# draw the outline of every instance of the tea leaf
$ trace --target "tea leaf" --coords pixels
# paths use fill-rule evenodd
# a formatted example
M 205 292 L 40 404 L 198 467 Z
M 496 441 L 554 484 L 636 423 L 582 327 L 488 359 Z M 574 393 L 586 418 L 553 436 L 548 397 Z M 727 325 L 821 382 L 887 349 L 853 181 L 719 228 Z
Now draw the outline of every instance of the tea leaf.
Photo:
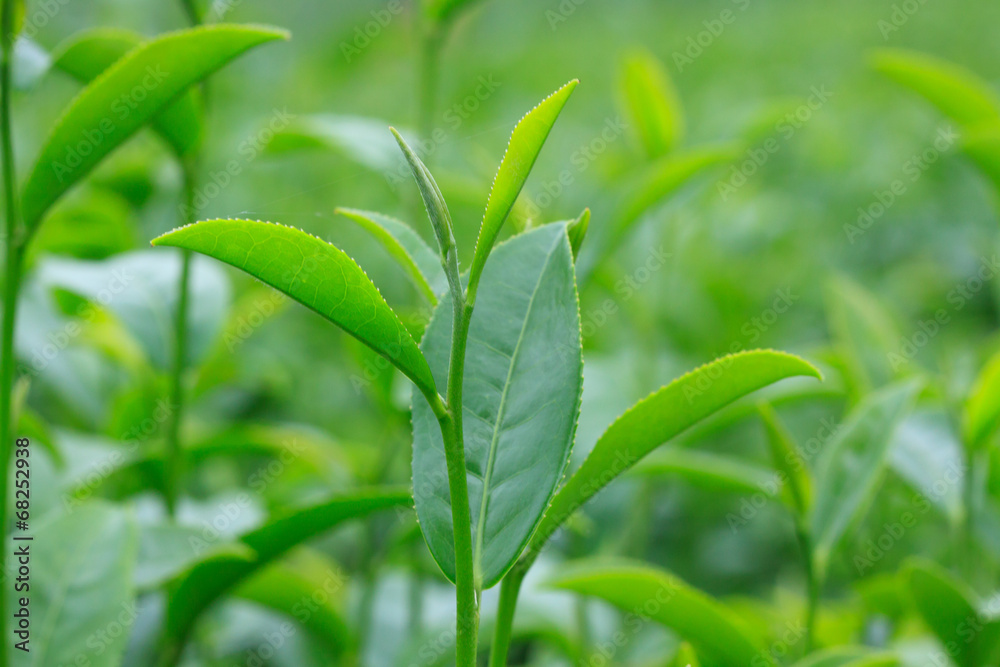
M 759 404 L 759 410 L 767 432 L 767 438 L 772 461 L 775 467 L 782 475 L 786 481 L 787 494 L 791 501 L 790 506 L 796 510 L 799 516 L 805 516 L 811 506 L 813 491 L 809 469 L 791 435 L 781 422 L 777 414 L 768 403 Z
M 1000 620 L 988 617 L 975 595 L 966 585 L 932 562 L 921 560 L 912 560 L 907 566 L 906 575 L 913 600 L 923 619 L 941 642 L 952 654 L 956 664 L 960 667 L 979 667 L 996 663 L 1000 656 Z
M 338 208 L 335 212 L 354 221 L 372 234 L 400 264 L 416 287 L 434 307 L 438 301 L 438 295 L 447 290 L 447 281 L 439 256 L 420 236 L 414 229 L 402 221 L 376 213 L 345 208 Z
M 125 512 L 102 503 L 89 503 L 69 514 L 64 514 L 40 527 L 33 542 L 15 543 L 14 552 L 17 546 L 30 544 L 31 577 L 30 586 L 30 614 L 35 625 L 26 659 L 16 664 L 37 667 L 70 664 L 82 660 L 98 667 L 118 667 L 128 639 L 128 631 L 123 631 L 99 643 L 94 641 L 94 629 L 110 627 L 120 621 L 123 610 L 135 613 L 131 581 L 137 550 L 137 530 Z M 122 623 L 126 629 L 132 624 Z
M 893 667 L 899 663 L 899 657 L 892 653 L 877 651 L 865 647 L 849 646 L 840 646 L 816 652 L 794 663 L 793 667 Z
M 106 156 L 177 99 L 185 90 L 249 49 L 266 42 L 287 37 L 287 33 L 273 28 L 216 25 L 175 32 L 152 40 L 131 51 L 85 88 L 67 108 L 47 139 L 23 191 L 23 219 L 29 231 L 36 227 L 45 213 L 59 198 Z
M 771 666 L 775 664 L 763 641 L 748 629 L 737 614 L 706 594 L 690 586 L 673 574 L 638 563 L 623 561 L 587 561 L 566 566 L 567 571 L 548 582 L 552 587 L 601 598 L 636 616 L 640 614 L 666 626 L 693 645 L 703 667 L 746 667 L 750 665 Z
M 570 222 L 567 228 L 567 233 L 569 237 L 573 254 L 574 260 L 579 256 L 579 252 L 585 239 L 588 230 L 591 217 L 590 209 L 586 208 L 577 219 Z
M 202 253 L 239 268 L 282 292 L 328 319 L 369 346 L 396 366 L 425 392 L 436 394 L 434 381 L 426 362 L 416 343 L 365 273 L 352 259 L 336 247 L 300 230 L 273 223 L 241 220 L 213 220 L 201 222 L 172 231 L 154 240 L 153 245 L 175 246 Z
M 326 646 L 334 658 L 353 648 L 353 636 L 338 602 L 345 595 L 346 577 L 335 562 L 319 554 L 307 551 L 296 555 L 290 563 L 274 563 L 251 577 L 233 591 L 235 596 L 256 603 L 283 614 L 299 623 L 315 639 Z
M 497 237 L 527 179 L 530 172 L 558 116 L 579 81 L 573 80 L 546 98 L 520 120 L 514 128 L 506 151 L 494 180 L 481 225 L 470 272 L 468 289 L 470 300 L 474 302 L 479 280 Z
M 964 440 L 969 448 L 978 449 L 985 445 L 1000 425 L 1000 350 L 991 357 L 980 373 L 971 390 L 966 403 L 964 413 Z
M 590 454 L 580 467 L 558 491 L 531 541 L 529 553 L 536 554 L 556 529 L 590 498 L 618 476 L 656 448 L 701 420 L 743 396 L 785 378 L 797 376 L 821 377 L 819 371 L 809 363 L 793 355 L 767 350 L 756 350 L 725 356 L 686 374 L 644 398 L 616 420 L 598 440 Z
M 776 479 L 774 471 L 741 461 L 734 457 L 676 447 L 667 447 L 649 456 L 637 464 L 633 471 L 637 474 L 652 476 L 677 475 L 695 485 L 721 491 L 737 493 L 758 493 L 774 484 Z
M 451 19 L 458 15 L 459 11 L 475 4 L 479 0 L 424 0 L 422 3 L 425 15 L 430 18 L 438 22 L 443 22 Z
M 926 98 L 945 115 L 967 128 L 1000 123 L 1000 98 L 987 82 L 965 68 L 918 52 L 896 49 L 883 49 L 875 52 L 872 57 L 872 66 L 878 71 Z
M 638 52 L 631 55 L 624 63 L 623 93 L 627 115 L 637 133 L 642 147 L 649 158 L 658 158 L 673 150 L 683 137 L 684 129 L 683 111 L 676 90 L 665 69 L 657 59 L 647 52 Z
M 237 556 L 220 556 L 216 554 L 197 563 L 178 581 L 170 598 L 165 620 L 167 641 L 166 652 L 179 651 L 202 611 L 267 565 L 302 543 L 348 520 L 365 517 L 373 512 L 410 506 L 412 502 L 408 489 L 377 488 L 371 490 L 353 491 L 324 502 L 291 512 L 273 520 L 267 524 L 242 536 L 239 541 L 257 554 L 253 562 Z
M 455 246 L 452 219 L 445 200 L 438 186 L 430 172 L 419 158 L 412 150 L 403 138 L 394 128 L 390 129 L 404 155 L 416 182 L 424 205 L 438 241 L 441 257 L 445 257 Z
M 99 28 L 78 33 L 56 51 L 53 65 L 85 84 L 90 83 L 126 54 L 143 43 L 144 39 L 141 35 L 126 30 L 111 28 Z M 198 94 L 190 89 L 152 120 L 152 126 L 174 150 L 177 155 L 183 157 L 200 144 L 203 132 L 202 113 Z
M 852 410 L 847 419 L 824 449 L 816 466 L 817 476 L 815 496 L 810 519 L 811 531 L 814 541 L 814 555 L 818 571 L 824 572 L 831 553 L 852 523 L 871 505 L 887 462 L 889 446 L 896 428 L 911 408 L 920 388 L 918 381 L 903 381 L 871 394 Z
M 277 154 L 307 149 L 323 149 L 342 154 L 366 168 L 389 175 L 394 173 L 399 165 L 398 149 L 396 143 L 386 132 L 389 123 L 372 118 L 327 114 L 315 114 L 294 119 L 287 127 L 275 133 L 274 138 L 266 146 L 267 152 Z
M 519 556 L 540 519 L 563 472 L 572 444 L 579 407 L 582 378 L 580 326 L 571 252 L 564 224 L 551 224 L 526 233 L 498 246 L 483 276 L 480 300 L 471 318 L 466 355 L 463 422 L 474 545 L 474 564 L 477 580 L 485 589 L 495 585 Z M 446 575 L 454 581 L 454 545 L 446 466 L 440 429 L 425 399 L 413 396 L 414 457 L 413 462 L 414 493 L 419 521 L 432 553 Z M 451 295 L 442 298 L 421 344 L 438 382 L 444 382 L 448 373 L 451 338 Z

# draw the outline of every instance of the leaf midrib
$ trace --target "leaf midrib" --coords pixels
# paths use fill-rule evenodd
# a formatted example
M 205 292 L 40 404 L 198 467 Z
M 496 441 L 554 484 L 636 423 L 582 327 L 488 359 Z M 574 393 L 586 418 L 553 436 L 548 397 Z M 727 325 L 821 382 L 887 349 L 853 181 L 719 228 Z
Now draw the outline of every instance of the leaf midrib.
M 530 298 L 518 339 L 511 357 L 506 380 L 502 392 L 496 420 L 493 425 L 493 434 L 490 446 L 487 468 L 482 480 L 483 486 L 479 518 L 476 528 L 476 536 L 473 561 L 476 589 L 481 591 L 483 579 L 482 565 L 484 532 L 494 465 L 498 448 L 498 443 L 506 407 L 506 402 L 514 370 L 525 334 L 532 312 L 539 287 L 559 244 L 558 235 L 546 255 L 545 263 L 540 271 Z

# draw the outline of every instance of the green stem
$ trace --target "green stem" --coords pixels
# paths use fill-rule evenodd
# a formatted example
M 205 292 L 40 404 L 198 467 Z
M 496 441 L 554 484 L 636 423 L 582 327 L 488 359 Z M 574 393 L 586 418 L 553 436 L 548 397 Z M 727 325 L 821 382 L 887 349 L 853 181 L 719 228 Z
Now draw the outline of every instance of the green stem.
M 820 593 L 822 585 L 822 576 L 815 566 L 812 548 L 812 541 L 807 529 L 800 524 L 796 529 L 796 536 L 802 553 L 804 573 L 807 581 L 807 607 L 806 611 L 804 655 L 808 655 L 812 649 L 815 633 L 815 629 Z
M 2 329 L 0 333 L 0 534 L 6 536 L 8 519 L 7 512 L 8 470 L 15 428 L 12 401 L 16 361 L 14 357 L 14 338 L 22 256 L 18 238 L 18 214 L 15 182 L 11 111 L 11 72 L 12 44 L 4 33 L 0 64 L 0 142 L 2 146 L 2 164 L 4 184 L 5 244 L 5 267 L 4 271 Z M 13 2 L 7 0 L 2 3 L 0 23 L 4 30 L 13 24 Z M 0 636 L 7 640 L 6 595 L 0 595 Z M 6 643 L 0 650 L 0 667 L 6 667 L 8 660 Z M 6 569 L 6 543 L 0 549 L 0 567 Z
M 502 580 L 489 662 L 489 667 L 505 667 L 513 632 L 513 623 L 519 591 L 528 568 L 519 562 Z

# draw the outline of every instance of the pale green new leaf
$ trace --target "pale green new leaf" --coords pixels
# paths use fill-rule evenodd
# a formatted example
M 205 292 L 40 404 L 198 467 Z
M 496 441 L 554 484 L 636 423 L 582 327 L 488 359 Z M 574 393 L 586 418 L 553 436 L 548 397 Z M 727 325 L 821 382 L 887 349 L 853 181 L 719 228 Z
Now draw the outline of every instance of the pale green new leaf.
M 813 491 L 809 469 L 799 449 L 795 444 L 791 436 L 770 404 L 761 402 L 759 409 L 766 430 L 769 449 L 774 466 L 784 477 L 791 507 L 795 509 L 799 516 L 805 516 L 811 506 Z
M 582 380 L 580 326 L 571 252 L 564 224 L 550 224 L 518 236 L 498 246 L 483 276 L 480 298 L 471 319 L 465 365 L 463 425 L 473 534 L 475 575 L 484 589 L 496 584 L 521 553 L 551 497 L 568 459 L 578 415 Z M 455 571 L 453 531 L 446 463 L 440 429 L 426 401 L 415 394 L 413 401 L 414 456 L 413 461 L 414 494 L 420 525 L 432 553 L 446 575 L 454 581 Z M 439 304 L 421 344 L 437 380 L 445 383 L 449 367 L 452 311 L 450 294 Z
M 335 212 L 355 222 L 374 236 L 402 267 L 417 288 L 433 306 L 437 304 L 439 295 L 447 289 L 447 281 L 439 256 L 412 227 L 397 219 L 377 213 L 346 208 L 338 208 Z
M 905 572 L 912 598 L 923 619 L 944 646 L 953 652 L 953 657 L 958 667 L 985 667 L 998 664 L 1000 657 L 1000 620 L 988 617 L 982 610 L 982 605 L 972 590 L 962 582 L 932 562 L 921 560 L 914 560 L 909 563 Z
M 546 98 L 524 116 L 514 128 L 507 149 L 499 167 L 490 193 L 478 237 L 470 273 L 468 290 L 472 302 L 477 290 L 479 280 L 494 244 L 557 118 L 577 84 L 578 80 L 573 80 Z
M 899 658 L 895 654 L 858 646 L 839 646 L 815 652 L 793 664 L 793 667 L 893 667 L 899 663 Z
M 1000 99 L 987 81 L 964 68 L 928 55 L 912 51 L 895 49 L 876 50 L 872 58 L 873 68 L 924 97 L 944 114 L 967 129 L 1000 122 Z
M 346 596 L 346 575 L 334 561 L 316 552 L 303 550 L 290 558 L 290 562 L 275 562 L 251 577 L 233 591 L 234 595 L 281 613 L 303 626 L 317 641 L 325 645 L 333 658 L 339 657 L 353 648 L 355 642 L 343 612 L 343 600 Z
M 428 366 L 415 341 L 361 268 L 347 255 L 333 245 L 297 229 L 273 223 L 243 220 L 210 220 L 180 228 L 155 239 L 153 245 L 175 246 L 202 253 L 241 269 L 320 314 L 363 342 L 394 364 L 424 392 L 436 395 L 435 383 Z
M 171 104 L 187 89 L 246 51 L 263 43 L 287 37 L 287 33 L 278 29 L 246 26 L 214 25 L 175 32 L 152 40 L 131 51 L 86 87 L 62 114 L 42 148 L 34 168 L 23 189 L 23 219 L 28 229 L 32 230 L 56 201 L 105 157 Z
M 339 495 L 330 500 L 285 514 L 256 529 L 241 536 L 239 542 L 256 553 L 256 560 L 247 560 L 239 555 L 223 556 L 214 553 L 196 564 L 179 579 L 170 598 L 166 616 L 166 644 L 163 649 L 169 654 L 179 651 L 200 615 L 211 605 L 267 565 L 297 546 L 348 520 L 363 518 L 374 512 L 411 506 L 412 500 L 408 489 L 376 488 Z
M 99 28 L 79 33 L 58 49 L 53 61 L 53 65 L 85 84 L 90 83 L 126 54 L 144 42 L 143 36 L 126 30 L 113 28 Z M 152 120 L 153 127 L 171 146 L 178 156 L 185 156 L 200 143 L 203 131 L 201 106 L 197 93 L 193 90 L 188 90 Z
M 854 408 L 823 451 L 815 467 L 817 479 L 810 520 L 810 528 L 814 543 L 814 558 L 819 572 L 825 572 L 830 555 L 847 530 L 872 503 L 887 464 L 889 446 L 896 428 L 912 407 L 921 385 L 916 381 L 904 381 L 890 386 L 868 396 Z
M 15 554 L 19 546 L 30 547 L 30 592 L 20 594 L 30 598 L 31 633 L 28 652 L 16 664 L 27 667 L 42 667 L 77 664 L 82 660 L 95 667 L 118 667 L 128 639 L 130 622 L 122 622 L 121 617 L 135 619 L 136 610 L 131 581 L 137 552 L 137 531 L 126 512 L 102 503 L 91 503 L 39 526 L 32 542 L 11 541 L 9 551 Z M 95 641 L 95 633 L 111 627 L 120 622 L 123 629 L 115 635 L 105 635 L 102 642 Z M 8 643 L 3 649 L 13 651 Z M 16 641 L 12 633 L 8 641 Z
M 639 462 L 634 469 L 635 474 L 647 476 L 678 476 L 697 486 L 726 492 L 751 494 L 761 492 L 767 492 L 776 482 L 775 471 L 739 460 L 735 457 L 679 447 L 665 447 Z
M 567 228 L 567 233 L 569 237 L 574 259 L 575 260 L 578 256 L 588 230 L 591 217 L 590 209 L 586 208 L 577 219 L 570 222 Z
M 428 169 L 399 133 L 394 128 L 390 129 L 404 155 L 416 182 L 427 213 L 437 238 L 442 257 L 446 256 L 448 252 L 454 249 L 455 243 L 451 216 L 444 198 L 436 182 Z
M 626 59 L 623 69 L 623 94 L 627 115 L 638 136 L 639 142 L 649 158 L 658 158 L 673 150 L 683 137 L 684 129 L 683 113 L 678 95 L 665 69 L 657 59 L 647 52 L 641 50 Z
M 1000 350 L 990 358 L 980 373 L 969 394 L 964 411 L 964 438 L 966 445 L 972 449 L 977 449 L 983 446 L 1000 425 Z
M 642 564 L 625 561 L 590 561 L 565 566 L 567 571 L 549 582 L 550 586 L 600 598 L 630 613 L 640 614 L 666 626 L 693 645 L 703 667 L 767 667 L 775 664 L 762 639 L 747 628 L 736 613 L 708 595 L 690 586 L 674 575 Z
M 619 475 L 655 449 L 691 426 L 745 395 L 783 379 L 796 376 L 821 377 L 819 371 L 809 363 L 793 355 L 769 350 L 755 350 L 725 356 L 686 374 L 651 394 L 624 413 L 604 432 L 583 464 L 558 491 L 531 541 L 528 554 L 535 556 L 556 529 L 589 499 Z

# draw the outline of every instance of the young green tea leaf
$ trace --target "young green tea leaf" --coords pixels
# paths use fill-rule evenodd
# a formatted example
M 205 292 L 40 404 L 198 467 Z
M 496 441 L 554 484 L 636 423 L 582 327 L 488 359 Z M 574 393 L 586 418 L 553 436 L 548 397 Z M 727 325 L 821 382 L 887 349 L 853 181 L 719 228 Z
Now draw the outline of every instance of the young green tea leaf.
M 572 444 L 578 414 L 582 380 L 580 326 L 571 252 L 564 224 L 552 224 L 535 229 L 498 246 L 483 276 L 480 298 L 471 320 L 465 364 L 463 424 L 474 547 L 474 567 L 478 583 L 485 589 L 497 583 L 517 558 L 537 524 L 563 472 Z M 452 517 L 441 431 L 426 401 L 414 395 L 413 418 L 414 444 L 413 472 L 415 500 L 420 524 L 432 553 L 446 575 L 454 581 L 455 571 Z M 449 295 L 439 304 L 421 345 L 439 382 L 447 378 L 451 340 L 451 301 Z
M 239 541 L 257 554 L 252 562 L 240 557 L 220 557 L 216 554 L 197 563 L 179 579 L 170 598 L 166 618 L 166 643 L 163 649 L 168 655 L 180 651 L 190 631 L 202 613 L 217 600 L 296 546 L 348 520 L 365 517 L 374 512 L 395 508 L 410 507 L 412 500 L 408 489 L 379 488 L 365 491 L 353 491 L 324 502 L 280 516 L 269 523 L 242 536 Z
M 678 476 L 697 486 L 725 492 L 754 494 L 767 489 L 776 482 L 775 471 L 742 461 L 734 457 L 707 452 L 697 451 L 679 447 L 665 447 L 636 464 L 634 473 L 646 476 Z
M 559 526 L 589 499 L 619 475 L 655 449 L 691 426 L 743 396 L 783 379 L 796 376 L 821 377 L 819 371 L 809 363 L 793 355 L 767 350 L 756 350 L 725 356 L 686 374 L 651 394 L 624 413 L 605 431 L 581 466 L 558 491 L 531 541 L 528 553 L 536 555 Z
M 1000 424 L 1000 350 L 991 357 L 973 385 L 966 402 L 964 413 L 964 439 L 967 446 L 972 449 L 978 449 L 985 445 Z
M 90 83 L 127 53 L 141 45 L 145 39 L 140 35 L 126 30 L 111 28 L 99 28 L 79 33 L 58 49 L 54 57 L 53 65 L 85 84 Z M 178 156 L 184 156 L 200 144 L 203 131 L 201 105 L 196 91 L 190 89 L 151 120 L 154 128 L 173 149 Z
M 300 230 L 278 224 L 241 220 L 210 220 L 180 228 L 155 239 L 153 245 L 175 246 L 202 253 L 241 269 L 320 314 L 363 342 L 395 365 L 424 392 L 436 395 L 435 385 L 426 361 L 412 337 L 361 268 L 348 256 L 336 247 Z
M 966 585 L 932 562 L 921 560 L 912 560 L 907 566 L 906 575 L 913 600 L 923 619 L 945 647 L 952 653 L 956 664 L 960 667 L 982 667 L 996 664 L 1000 656 L 1000 621 L 985 614 L 976 596 Z
M 872 65 L 878 71 L 923 96 L 942 113 L 966 128 L 974 128 L 985 125 L 993 125 L 1000 122 L 1000 99 L 989 83 L 966 69 L 948 62 L 917 52 L 898 49 L 883 49 L 875 52 L 872 57 Z
M 95 630 L 113 626 L 125 610 L 134 611 L 134 594 L 131 581 L 137 552 L 136 528 L 127 513 L 102 503 L 89 503 L 69 514 L 63 514 L 39 528 L 32 542 L 15 542 L 10 551 L 16 555 L 18 546 L 30 546 L 30 617 L 33 631 L 28 645 L 30 650 L 18 664 L 33 667 L 73 664 L 82 660 L 97 667 L 118 667 L 128 639 L 130 623 L 123 623 L 123 630 L 99 643 L 94 640 Z
M 810 519 L 811 534 L 814 541 L 814 557 L 818 571 L 825 572 L 831 553 L 852 523 L 870 506 L 886 466 L 889 448 L 895 429 L 912 407 L 920 388 L 918 381 L 902 381 L 870 395 L 853 409 L 834 437 L 825 447 L 816 465 L 817 481 Z
M 260 44 L 287 37 L 287 33 L 276 29 L 245 26 L 216 25 L 175 32 L 152 40 L 131 51 L 85 88 L 66 109 L 43 145 L 34 168 L 23 189 L 23 219 L 28 229 L 33 230 L 47 211 L 60 197 L 118 146 L 171 104 L 187 89 L 246 51 Z
M 530 172 L 557 118 L 577 84 L 578 80 L 573 80 L 546 98 L 520 120 L 514 128 L 507 149 L 496 174 L 488 200 L 477 241 L 469 278 L 469 288 L 470 300 L 474 301 L 480 277 L 498 235 L 527 179 Z
M 731 609 L 706 594 L 690 586 L 673 574 L 638 563 L 623 561 L 587 561 L 568 565 L 565 572 L 549 582 L 552 587 L 601 598 L 629 613 L 647 617 L 669 628 L 693 645 L 703 667 L 746 667 L 750 665 L 769 667 L 775 664 L 761 637 L 756 636 Z
M 795 663 L 792 667 L 893 667 L 899 663 L 899 657 L 892 652 L 878 651 L 865 647 L 851 646 L 841 646 L 815 652 Z
M 416 182 L 427 213 L 431 222 L 437 238 L 442 258 L 454 247 L 454 233 L 451 216 L 446 202 L 438 186 L 430 172 L 413 150 L 409 146 L 403 138 L 394 128 L 390 129 L 404 155 Z
M 637 132 L 640 144 L 649 158 L 659 158 L 673 150 L 683 137 L 684 127 L 683 111 L 675 88 L 662 64 L 647 52 L 641 51 L 631 55 L 624 63 L 623 90 L 626 112 L 630 122 Z
M 315 640 L 325 646 L 332 658 L 337 658 L 354 648 L 354 637 L 342 610 L 347 584 L 346 575 L 334 561 L 314 552 L 304 551 L 294 555 L 289 563 L 279 562 L 273 563 L 248 579 L 234 590 L 234 595 L 283 614 L 303 626 Z
M 579 252 L 585 239 L 589 226 L 591 215 L 590 209 L 586 208 L 577 219 L 570 222 L 567 228 L 567 233 L 569 237 L 574 259 L 574 260 L 579 256 Z
M 437 304 L 439 295 L 447 290 L 447 281 L 439 256 L 412 227 L 401 221 L 381 214 L 353 209 L 338 208 L 335 212 L 354 221 L 373 235 L 404 269 L 412 282 L 433 307 Z
M 786 493 L 789 498 L 791 507 L 801 516 L 805 516 L 811 506 L 813 491 L 809 469 L 791 435 L 783 425 L 774 409 L 768 403 L 760 403 L 759 410 L 767 432 L 767 438 L 772 461 L 775 467 L 784 477 L 786 485 Z

